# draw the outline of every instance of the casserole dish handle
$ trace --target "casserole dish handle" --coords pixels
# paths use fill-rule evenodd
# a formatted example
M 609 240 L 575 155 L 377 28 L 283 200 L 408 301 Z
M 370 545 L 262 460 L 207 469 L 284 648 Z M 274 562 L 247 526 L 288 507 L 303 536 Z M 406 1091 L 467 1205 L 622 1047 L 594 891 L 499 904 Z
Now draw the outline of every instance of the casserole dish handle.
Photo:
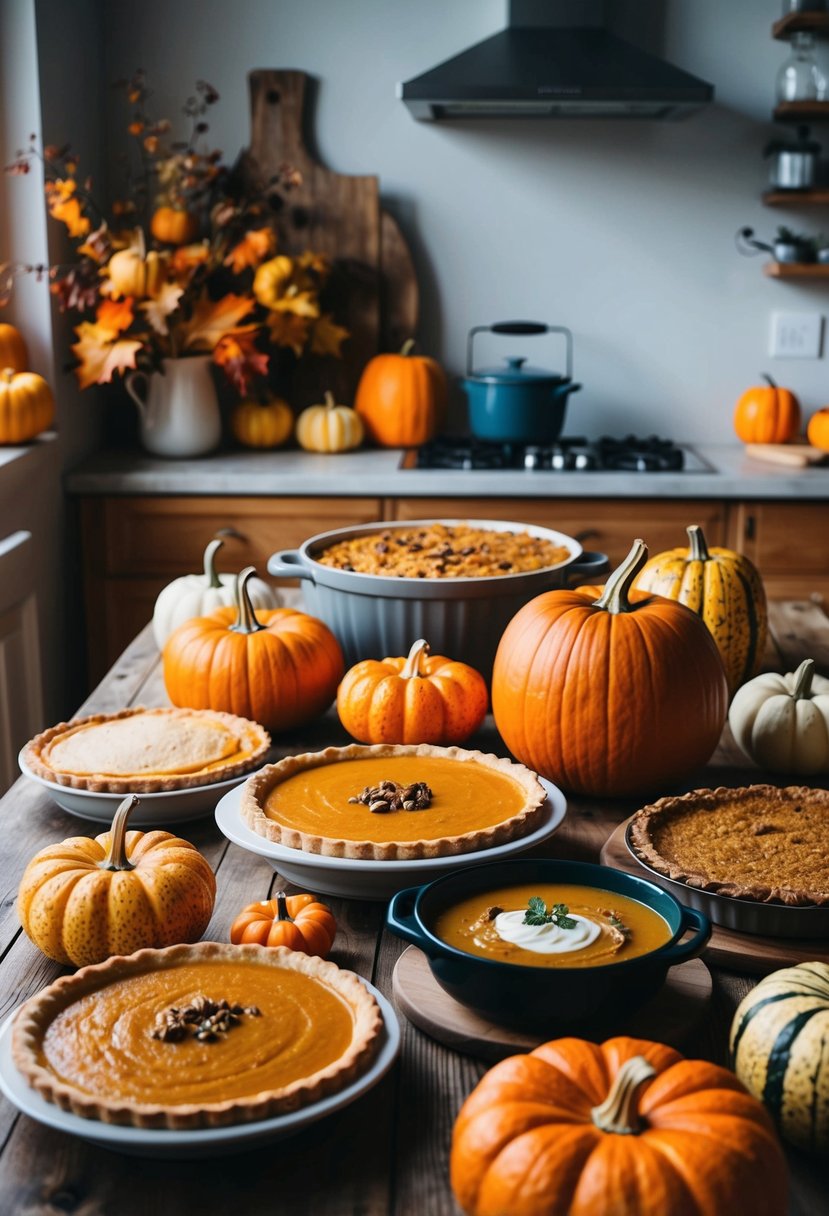
M 566 567 L 567 586 L 571 586 L 571 580 L 575 578 L 591 580 L 595 576 L 605 574 L 609 569 L 609 561 L 606 554 L 596 551 L 583 551 L 579 558 L 574 562 Z
M 696 930 L 688 941 L 675 944 L 660 954 L 660 961 L 672 966 L 689 960 L 698 957 L 708 943 L 712 933 L 712 926 L 708 917 L 703 913 L 697 910 L 683 906 L 683 916 L 680 928 L 680 933 L 692 929 Z
M 274 554 L 268 559 L 267 568 L 270 575 L 279 578 L 296 578 L 314 581 L 313 571 L 303 563 L 298 550 L 283 550 Z
M 389 929 L 396 935 L 424 949 L 426 942 L 414 916 L 414 907 L 416 899 L 422 888 L 418 887 L 412 887 L 397 892 L 392 898 L 388 908 L 386 922 Z

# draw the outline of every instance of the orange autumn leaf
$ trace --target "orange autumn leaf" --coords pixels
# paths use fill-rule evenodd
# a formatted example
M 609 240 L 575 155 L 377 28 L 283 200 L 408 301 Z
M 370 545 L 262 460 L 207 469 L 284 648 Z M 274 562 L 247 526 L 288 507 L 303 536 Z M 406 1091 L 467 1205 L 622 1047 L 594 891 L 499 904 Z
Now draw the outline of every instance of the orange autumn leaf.
M 308 339 L 310 328 L 310 319 L 288 312 L 273 311 L 268 318 L 268 328 L 271 340 L 278 346 L 290 347 L 299 358 L 302 354 Z
M 87 324 L 94 324 L 95 328 L 102 332 L 106 331 L 112 339 L 128 328 L 134 319 L 132 300 L 129 296 L 119 300 L 107 300 L 100 304 L 96 312 L 96 322 Z
M 79 340 L 71 348 L 80 363 L 75 371 L 80 389 L 84 389 L 96 383 L 101 384 L 110 382 L 115 373 L 134 368 L 136 356 L 143 346 L 141 341 L 122 338 L 121 334 L 129 327 L 133 320 L 132 301 L 128 298 L 120 301 L 106 300 L 96 309 L 96 322 L 82 322 L 75 330 Z
M 179 247 L 174 250 L 169 263 L 172 274 L 178 279 L 189 279 L 197 267 L 206 263 L 210 257 L 210 250 L 209 245 L 207 241 Z
M 258 349 L 255 344 L 258 330 L 256 326 L 248 326 L 227 334 L 219 340 L 213 354 L 213 361 L 223 368 L 226 375 L 242 397 L 247 396 L 252 390 L 257 378 L 264 378 L 268 371 L 269 356 Z
M 276 243 L 274 231 L 268 228 L 247 231 L 242 240 L 232 248 L 224 260 L 224 265 L 229 266 L 235 275 L 248 268 L 253 268 L 274 251 Z
M 90 232 L 91 226 L 90 221 L 83 213 L 80 201 L 74 194 L 59 190 L 51 191 L 47 190 L 47 204 L 50 215 L 65 225 L 70 236 L 74 238 L 86 236 Z
M 324 314 L 316 321 L 311 335 L 310 352 L 315 355 L 340 357 L 342 344 L 350 335 L 347 329 L 336 324 L 333 320 L 332 314 Z
M 196 302 L 192 316 L 178 326 L 182 350 L 213 350 L 220 339 L 229 331 L 237 327 L 239 323 L 254 308 L 254 300 L 229 293 L 218 301 L 213 301 L 205 294 Z

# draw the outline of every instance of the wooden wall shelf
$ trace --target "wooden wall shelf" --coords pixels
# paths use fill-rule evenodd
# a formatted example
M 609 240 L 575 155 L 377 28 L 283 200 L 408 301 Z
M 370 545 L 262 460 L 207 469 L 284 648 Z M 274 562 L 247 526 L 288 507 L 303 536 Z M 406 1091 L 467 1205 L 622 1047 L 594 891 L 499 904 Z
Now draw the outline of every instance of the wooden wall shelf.
M 791 12 L 777 20 L 772 27 L 772 34 L 775 39 L 782 40 L 787 40 L 792 34 L 800 32 L 810 32 L 817 36 L 829 36 L 829 12 L 816 11 L 812 12 L 806 11 L 802 12 Z
M 769 190 L 762 195 L 762 201 L 764 205 L 774 207 L 829 206 L 829 187 L 805 190 Z
M 829 279 L 829 264 L 823 263 L 783 263 L 775 261 L 770 261 L 763 264 L 763 271 L 769 277 L 781 279 Z
M 773 112 L 774 121 L 815 120 L 829 120 L 829 101 L 789 101 L 778 103 Z

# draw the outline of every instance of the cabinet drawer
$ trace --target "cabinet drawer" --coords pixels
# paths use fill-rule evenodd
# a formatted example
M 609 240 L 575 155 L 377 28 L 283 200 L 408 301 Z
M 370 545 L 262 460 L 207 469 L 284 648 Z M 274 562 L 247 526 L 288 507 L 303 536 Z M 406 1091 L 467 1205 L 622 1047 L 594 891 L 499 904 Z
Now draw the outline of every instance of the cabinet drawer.
M 277 498 L 125 498 L 103 500 L 103 537 L 100 572 L 105 575 L 173 575 L 199 571 L 205 545 L 221 528 L 232 528 L 242 539 L 229 538 L 218 563 L 220 568 L 239 569 L 250 563 L 263 575 L 268 557 L 278 549 L 296 546 L 313 534 L 349 524 L 375 521 L 381 517 L 381 501 L 369 498 Z
M 730 544 L 750 558 L 758 568 L 771 598 L 804 598 L 816 593 L 829 597 L 829 502 L 800 502 L 796 503 L 750 502 L 740 504 L 735 513 Z
M 649 499 L 515 499 L 423 498 L 399 500 L 393 504 L 394 518 L 405 520 L 433 517 L 499 519 L 550 527 L 574 537 L 587 549 L 606 553 L 614 566 L 627 554 L 635 537 L 643 537 L 652 554 L 686 544 L 685 528 L 690 522 L 701 525 L 709 545 L 725 544 L 726 518 L 724 503 L 710 500 L 669 501 Z

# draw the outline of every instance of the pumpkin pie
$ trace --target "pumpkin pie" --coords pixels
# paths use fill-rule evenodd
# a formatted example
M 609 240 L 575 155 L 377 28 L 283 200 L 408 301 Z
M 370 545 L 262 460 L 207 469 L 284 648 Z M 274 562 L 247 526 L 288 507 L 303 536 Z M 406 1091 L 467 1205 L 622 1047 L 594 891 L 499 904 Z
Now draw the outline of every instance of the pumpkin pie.
M 797 906 L 829 905 L 829 790 L 755 785 L 743 788 L 700 789 L 681 796 L 663 798 L 635 813 L 629 828 L 629 843 L 635 855 L 658 873 L 695 888 L 740 899 Z
M 244 774 L 263 759 L 271 743 L 268 733 L 257 723 L 228 713 L 206 710 L 138 707 L 107 715 L 100 714 L 61 723 L 37 735 L 23 749 L 23 761 L 32 772 L 49 781 L 72 788 L 114 793 L 170 791 L 215 783 Z
M 283 948 L 206 942 L 118 956 L 56 981 L 21 1007 L 12 1031 L 12 1057 L 17 1068 L 41 1097 L 81 1117 L 112 1123 L 181 1129 L 248 1122 L 295 1110 L 345 1087 L 367 1068 L 380 1044 L 383 1021 L 378 1004 L 356 975 L 315 957 Z
M 409 860 L 478 851 L 524 836 L 537 827 L 544 814 L 545 792 L 535 774 L 520 764 L 488 754 L 449 746 L 380 744 L 369 746 L 353 745 L 289 757 L 263 768 L 243 785 L 240 814 L 253 832 L 288 847 L 325 855 L 374 860 Z

